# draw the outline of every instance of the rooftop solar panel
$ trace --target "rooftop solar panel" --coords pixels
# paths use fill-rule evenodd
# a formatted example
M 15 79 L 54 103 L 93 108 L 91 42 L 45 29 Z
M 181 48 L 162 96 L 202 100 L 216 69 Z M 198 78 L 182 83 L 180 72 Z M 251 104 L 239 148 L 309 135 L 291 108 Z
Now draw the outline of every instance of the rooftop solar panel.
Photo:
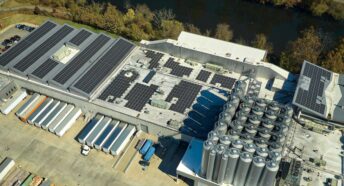
M 167 62 L 166 62 L 164 66 L 172 69 L 173 70 L 169 73 L 171 74 L 179 77 L 183 77 L 184 75 L 189 76 L 191 73 L 193 69 L 191 68 L 186 67 L 182 66 L 177 62 L 174 61 L 173 58 L 169 58 Z
M 88 38 L 91 34 L 91 33 L 85 30 L 81 30 L 78 34 L 71 39 L 70 42 L 76 45 L 77 46 L 78 46 Z
M 41 79 L 47 75 L 50 71 L 56 67 L 59 63 L 50 58 L 48 59 L 32 72 L 32 74 L 36 76 L 37 77 L 41 78 Z
M 138 111 L 141 111 L 145 105 L 149 100 L 154 93 L 158 88 L 158 86 L 154 85 L 147 86 L 142 84 L 137 83 L 130 91 L 125 98 L 125 99 L 129 101 L 126 103 L 125 107 Z
M 111 49 L 105 53 L 96 63 L 95 65 L 91 67 L 75 85 L 74 87 L 75 87 L 84 92 L 88 94 L 95 90 L 104 79 L 116 68 L 129 53 L 133 50 L 134 46 L 133 44 L 125 40 L 121 39 L 120 39 L 110 48 Z M 95 77 L 94 74 L 98 74 Z
M 110 40 L 110 38 L 104 35 L 99 35 L 92 43 L 83 50 L 58 73 L 53 79 L 55 81 L 63 85 L 64 84 L 85 64 L 91 57 Z
M 196 80 L 203 81 L 203 82 L 207 82 L 208 79 L 211 74 L 212 73 L 204 70 L 201 70 L 197 77 L 196 76 Z
M 302 70 L 299 81 L 299 84 L 296 91 L 294 99 L 294 103 L 298 105 L 306 108 L 310 110 L 323 116 L 325 116 L 326 107 L 326 103 L 324 97 L 323 98 L 326 84 L 331 80 L 332 73 L 329 71 L 313 64 L 306 62 L 304 62 Z
M 146 52 L 146 56 L 150 58 L 151 58 L 150 63 L 149 61 L 150 64 L 148 68 L 149 69 L 157 68 L 159 66 L 159 62 L 160 60 L 163 56 L 163 54 L 162 53 L 154 52 L 149 50 Z
M 188 82 L 184 81 L 182 81 L 177 85 L 175 86 L 167 97 L 166 100 L 167 102 L 171 102 L 171 101 L 174 97 L 179 99 L 178 100 L 174 105 L 173 103 L 169 109 L 180 113 L 184 113 L 185 109 L 190 107 L 195 99 L 197 95 L 200 91 L 202 87 L 202 86 Z
M 47 22 L 38 28 L 32 33 L 25 38 L 20 42 L 14 46 L 10 48 L 7 52 L 0 56 L 0 65 L 5 66 L 12 60 L 17 56 L 20 54 L 35 42 L 55 27 L 57 25 L 49 21 Z
M 116 76 L 116 77 L 107 87 L 101 94 L 98 98 L 102 100 L 112 102 L 117 98 L 121 97 L 126 90 L 130 87 L 130 83 L 134 81 L 138 76 L 138 73 L 134 72 L 126 71 L 121 71 L 119 75 Z M 130 75 L 132 76 L 127 76 L 126 73 L 132 74 Z M 111 96 L 111 99 L 107 100 L 110 96 Z
M 29 67 L 33 64 L 49 50 L 59 42 L 66 36 L 73 31 L 73 28 L 69 27 L 70 26 L 65 25 L 36 48 L 28 55 L 21 60 L 16 64 L 15 63 L 14 68 L 18 70 L 23 72 Z
M 217 74 L 215 74 L 212 79 L 210 83 L 215 85 L 217 83 L 221 84 L 221 87 L 229 89 L 233 89 L 232 88 L 236 80 L 233 78 L 232 78 L 225 76 Z

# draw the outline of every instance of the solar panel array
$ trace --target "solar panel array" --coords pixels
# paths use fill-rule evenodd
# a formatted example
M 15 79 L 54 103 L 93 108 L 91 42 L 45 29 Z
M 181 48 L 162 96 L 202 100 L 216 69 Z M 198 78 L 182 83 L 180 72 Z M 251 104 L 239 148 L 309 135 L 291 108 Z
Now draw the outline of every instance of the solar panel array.
M 202 69 L 196 78 L 196 80 L 203 81 L 203 82 L 207 82 L 207 79 L 208 81 L 210 74 L 211 76 L 211 72 L 203 70 Z
M 156 73 L 156 71 L 152 70 L 151 70 L 143 80 L 144 83 L 149 83 L 152 78 L 153 78 Z
M 37 77 L 41 78 L 41 79 L 47 75 L 50 71 L 56 67 L 59 63 L 50 58 L 48 59 L 32 72 L 32 74 L 36 76 Z
M 154 93 L 158 88 L 158 86 L 154 85 L 147 86 L 142 84 L 137 83 L 130 91 L 125 98 L 125 99 L 129 101 L 126 103 L 125 107 L 138 111 L 141 111 L 145 105 L 149 100 Z
M 317 101 L 318 97 L 322 98 L 324 94 L 325 84 L 324 80 L 322 80 L 323 78 L 330 82 L 332 73 L 331 72 L 324 69 L 315 65 L 305 62 L 303 69 L 303 73 L 301 75 L 307 77 L 311 79 L 310 82 L 308 90 L 305 90 L 299 87 L 297 92 L 296 95 L 295 103 L 299 104 L 315 112 L 319 113 L 323 115 L 325 114 L 326 104 L 324 104 L 320 101 Z
M 146 52 L 146 56 L 150 58 L 151 58 L 150 63 L 149 61 L 150 64 L 148 68 L 149 69 L 157 68 L 159 65 L 159 61 L 163 56 L 163 54 L 162 53 L 154 52 L 149 50 Z
M 178 65 L 180 64 L 176 62 L 172 59 L 174 58 L 169 58 L 167 62 L 165 63 L 164 67 L 167 67 L 172 69 L 173 70 L 169 73 L 171 74 L 179 77 L 183 77 L 185 75 L 189 76 L 191 73 L 193 69 L 191 68 L 186 67 Z
M 34 43 L 44 35 L 54 28 L 55 26 L 56 28 L 56 24 L 53 23 L 48 21 L 49 22 L 47 22 L 38 28 L 32 33 L 25 38 L 20 42 L 14 46 L 12 47 L 5 53 L 0 56 L 0 65 L 5 66 L 12 60 L 20 54 Z
M 130 52 L 134 49 L 134 45 L 126 40 L 120 39 L 116 42 L 116 44 L 111 47 L 109 51 L 107 51 L 91 69 L 87 71 L 87 73 L 83 75 L 83 77 L 73 86 L 84 92 L 89 94 L 90 93 L 99 86 L 100 83 L 115 69 Z M 96 76 L 93 75 L 96 74 Z
M 33 64 L 41 57 L 66 36 L 73 31 L 73 28 L 69 27 L 70 26 L 65 25 L 36 48 L 29 54 L 18 62 L 18 63 L 14 65 L 14 68 L 22 72 L 23 72 Z
M 78 34 L 71 39 L 70 42 L 71 43 L 76 44 L 74 45 L 78 46 L 88 38 L 91 34 L 91 33 L 85 30 L 81 30 Z
M 119 75 L 116 76 L 116 77 L 107 87 L 98 98 L 105 101 L 109 96 L 112 96 L 113 98 L 108 100 L 109 102 L 113 102 L 116 98 L 120 98 L 124 93 L 130 86 L 130 83 L 134 81 L 138 76 L 138 73 L 134 72 L 125 71 L 121 71 Z M 127 73 L 131 73 L 132 75 L 129 77 L 128 78 L 125 74 Z
M 174 87 L 166 99 L 167 102 L 171 102 L 173 98 L 178 98 L 178 101 L 174 104 L 171 105 L 170 110 L 172 110 L 180 113 L 184 113 L 185 109 L 190 107 L 195 99 L 197 95 L 200 91 L 202 87 L 202 86 L 188 82 L 184 81 L 181 81 L 178 85 L 174 86 Z
M 83 50 L 58 73 L 53 79 L 55 81 L 63 85 L 64 84 L 85 64 L 86 64 L 89 59 L 94 56 L 94 54 L 100 50 L 100 48 L 104 46 L 110 39 L 110 38 L 104 35 L 99 35 L 92 43 Z
M 217 83 L 220 83 L 222 88 L 232 89 L 233 86 L 236 80 L 236 79 L 221 75 L 217 74 L 215 74 L 212 79 L 210 83 L 214 85 Z

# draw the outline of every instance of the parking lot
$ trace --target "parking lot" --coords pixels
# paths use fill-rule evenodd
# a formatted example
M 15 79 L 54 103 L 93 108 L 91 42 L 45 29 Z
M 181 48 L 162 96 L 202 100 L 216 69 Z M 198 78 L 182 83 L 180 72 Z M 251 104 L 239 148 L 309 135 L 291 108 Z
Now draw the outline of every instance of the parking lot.
M 13 25 L 9 27 L 4 29 L 1 33 L 0 31 L 0 53 L 4 53 L 1 51 L 6 47 L 3 45 L 3 41 L 17 35 L 18 36 L 21 38 L 22 38 L 29 34 L 31 32 L 21 29 L 15 28 L 15 25 Z
M 58 185 L 148 185 L 187 185 L 183 182 L 176 183 L 172 176 L 165 171 L 168 169 L 162 169 L 161 166 L 164 161 L 160 157 L 155 155 L 151 161 L 151 165 L 143 172 L 142 166 L 138 164 L 141 157 L 135 150 L 136 141 L 140 138 L 151 137 L 144 133 L 133 139 L 123 156 L 114 157 L 106 154 L 100 151 L 92 150 L 88 156 L 82 156 L 80 153 L 80 144 L 74 139 L 85 124 L 82 118 L 78 119 L 75 125 L 61 138 L 39 128 L 22 123 L 14 114 L 24 102 L 22 102 L 14 111 L 7 116 L 0 115 L 0 159 L 7 157 L 11 157 L 20 165 L 28 171 L 50 179 Z M 172 149 L 163 157 L 168 158 L 182 156 L 183 151 L 179 152 Z M 175 167 L 170 167 L 166 165 L 171 171 Z M 173 158 L 167 161 L 174 161 Z

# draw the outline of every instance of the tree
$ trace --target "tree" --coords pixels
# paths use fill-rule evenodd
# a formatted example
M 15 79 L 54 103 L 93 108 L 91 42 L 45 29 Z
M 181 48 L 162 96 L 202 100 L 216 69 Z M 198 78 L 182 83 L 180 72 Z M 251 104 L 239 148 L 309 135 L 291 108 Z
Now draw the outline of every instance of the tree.
M 125 26 L 124 25 L 123 14 L 114 6 L 109 3 L 108 3 L 106 7 L 106 9 L 104 13 L 104 17 L 105 25 L 104 29 L 110 32 L 119 34 L 120 33 L 123 31 Z
M 252 46 L 256 48 L 263 49 L 268 51 L 268 53 L 272 53 L 273 49 L 272 45 L 269 41 L 268 43 L 267 37 L 263 34 L 257 34 L 255 37 L 255 38 L 251 43 Z
M 163 20 L 161 24 L 161 28 L 160 33 L 162 34 L 160 34 L 162 38 L 170 38 L 175 39 L 179 36 L 180 32 L 184 30 L 183 24 L 182 23 L 175 20 Z
M 288 70 L 295 73 L 299 73 L 301 67 L 304 60 L 317 64 L 318 62 L 319 57 L 322 51 L 322 49 L 321 44 L 322 46 L 321 40 L 319 36 L 316 32 L 313 26 L 303 31 L 301 31 L 301 37 L 300 37 L 294 41 L 288 44 L 288 48 L 287 51 L 283 52 L 280 58 L 280 66 L 287 69 Z
M 344 73 L 344 38 L 342 38 L 338 46 L 333 50 L 328 53 L 325 59 L 321 64 L 323 67 L 332 71 L 339 73 Z
M 232 40 L 233 36 L 233 32 L 230 30 L 230 26 L 227 24 L 221 23 L 223 24 L 218 24 L 216 28 L 215 35 L 214 37 L 222 40 L 228 41 Z
M 185 30 L 192 33 L 197 34 L 199 34 L 200 36 L 201 32 L 200 29 L 192 24 L 186 24 L 185 26 Z

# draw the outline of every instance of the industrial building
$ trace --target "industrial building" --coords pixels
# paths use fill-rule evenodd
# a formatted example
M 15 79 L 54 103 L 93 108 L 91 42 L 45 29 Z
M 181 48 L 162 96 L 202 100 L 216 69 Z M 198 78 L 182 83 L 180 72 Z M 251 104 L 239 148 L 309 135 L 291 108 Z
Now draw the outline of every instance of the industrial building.
M 88 122 L 76 138 L 78 142 L 113 155 L 119 155 L 135 132 L 139 130 L 160 136 L 170 136 L 191 143 L 177 169 L 177 174 L 194 180 L 195 185 L 211 185 L 232 184 L 236 186 L 243 185 L 273 185 L 278 170 L 294 109 L 301 115 L 337 122 L 343 122 L 341 101 L 342 93 L 341 82 L 343 78 L 339 75 L 305 61 L 299 77 L 273 64 L 265 62 L 267 51 L 223 41 L 182 31 L 177 40 L 168 39 L 153 41 L 142 41 L 137 45 L 123 38 L 114 39 L 103 34 L 97 34 L 85 29 L 76 29 L 66 24 L 59 25 L 51 21 L 47 21 L 0 56 L 0 78 L 7 80 L 0 83 L 0 96 L 4 101 L 11 100 L 10 91 L 15 91 L 20 87 L 34 93 L 19 110 L 16 114 L 21 120 L 42 128 L 61 136 L 71 127 L 76 118 L 83 114 Z M 16 95 L 14 100 L 21 100 L 28 95 L 24 93 Z

